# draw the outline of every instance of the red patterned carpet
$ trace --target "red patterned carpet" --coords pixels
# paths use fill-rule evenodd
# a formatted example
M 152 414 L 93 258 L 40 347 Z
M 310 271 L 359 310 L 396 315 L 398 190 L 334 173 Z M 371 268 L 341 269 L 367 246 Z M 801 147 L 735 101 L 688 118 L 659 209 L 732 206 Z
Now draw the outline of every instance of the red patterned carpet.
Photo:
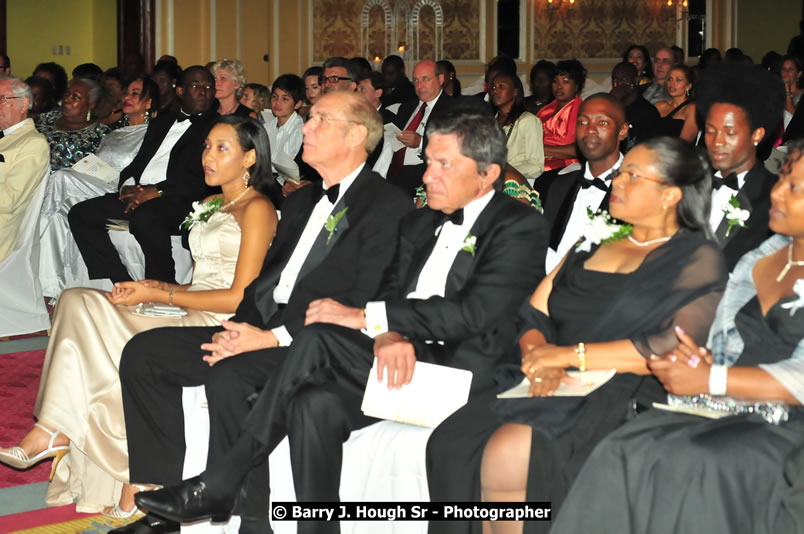
M 2 418 L 0 425 L 0 445 L 9 446 L 18 443 L 34 423 L 32 412 L 38 388 L 45 352 L 41 350 L 21 352 L 0 355 L 0 411 Z M 47 481 L 51 466 L 51 461 L 46 461 L 26 471 L 19 471 L 0 466 L 0 488 Z

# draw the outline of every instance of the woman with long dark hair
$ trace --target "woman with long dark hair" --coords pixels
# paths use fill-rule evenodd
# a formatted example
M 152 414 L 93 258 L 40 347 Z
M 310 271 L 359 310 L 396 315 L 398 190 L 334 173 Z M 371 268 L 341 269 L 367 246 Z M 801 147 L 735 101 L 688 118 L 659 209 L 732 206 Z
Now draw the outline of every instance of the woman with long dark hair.
M 99 513 L 118 518 L 131 517 L 136 511 L 133 498 L 136 489 L 128 484 L 128 456 L 118 366 L 124 344 L 134 335 L 145 330 L 166 326 L 215 325 L 235 312 L 246 286 L 258 275 L 276 228 L 277 216 L 271 199 L 278 195 L 271 171 L 270 149 L 265 128 L 252 119 L 226 115 L 208 133 L 202 158 L 207 185 L 220 186 L 223 192 L 195 205 L 184 224 L 190 228 L 189 242 L 195 261 L 192 283 L 186 286 L 151 280 L 117 283 L 111 293 L 85 288 L 67 289 L 58 300 L 34 414 L 39 421 L 17 446 L 0 450 L 0 462 L 16 468 L 27 468 L 43 460 L 54 458 L 46 501 L 52 506 L 77 502 L 77 511 Z M 160 303 L 175 311 L 174 318 L 164 316 L 141 303 Z

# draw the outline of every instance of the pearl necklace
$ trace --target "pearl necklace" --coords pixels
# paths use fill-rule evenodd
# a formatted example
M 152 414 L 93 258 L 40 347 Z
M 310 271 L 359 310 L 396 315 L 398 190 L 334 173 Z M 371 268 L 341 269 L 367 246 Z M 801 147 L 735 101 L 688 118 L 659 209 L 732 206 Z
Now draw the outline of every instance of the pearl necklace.
M 666 242 L 670 240 L 672 236 L 663 237 L 643 242 L 638 241 L 629 234 L 628 240 L 635 245 L 639 247 L 646 247 L 654 244 Z
M 776 282 L 779 283 L 786 275 L 789 271 L 791 267 L 796 266 L 804 266 L 804 261 L 793 261 L 793 244 L 791 243 L 788 248 L 788 254 L 787 263 L 776 278 Z
M 225 211 L 229 208 L 235 204 L 243 197 L 248 193 L 251 188 L 251 186 L 247 186 L 236 198 L 224 205 L 220 208 L 220 211 Z

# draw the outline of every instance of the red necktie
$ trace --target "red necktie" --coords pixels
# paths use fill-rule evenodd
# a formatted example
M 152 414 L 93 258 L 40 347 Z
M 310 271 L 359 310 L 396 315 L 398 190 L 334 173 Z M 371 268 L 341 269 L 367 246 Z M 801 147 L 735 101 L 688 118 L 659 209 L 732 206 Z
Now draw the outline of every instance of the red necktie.
M 396 175 L 404 165 L 405 155 L 407 147 L 403 147 L 393 154 L 389 175 Z M 405 131 L 416 131 L 422 120 L 426 109 L 427 104 L 423 102 L 418 111 L 405 129 Z

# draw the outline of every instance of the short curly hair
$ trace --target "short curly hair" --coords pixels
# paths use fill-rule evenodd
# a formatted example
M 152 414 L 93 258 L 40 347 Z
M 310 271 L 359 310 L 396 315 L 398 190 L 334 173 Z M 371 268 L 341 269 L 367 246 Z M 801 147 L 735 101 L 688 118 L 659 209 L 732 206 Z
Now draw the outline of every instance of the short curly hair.
M 227 71 L 232 77 L 232 79 L 238 87 L 235 92 L 235 98 L 239 101 L 245 89 L 247 78 L 245 70 L 241 62 L 236 59 L 229 59 L 225 58 L 218 61 L 212 66 L 211 71 L 214 77 L 216 75 L 217 71 L 222 69 Z
M 759 66 L 740 63 L 722 63 L 709 67 L 701 72 L 701 76 L 695 85 L 696 97 L 696 106 L 705 120 L 712 105 L 718 103 L 730 104 L 742 109 L 745 114 L 752 131 L 761 128 L 765 129 L 764 140 L 771 136 L 782 121 L 785 98 L 783 83 L 779 77 Z
M 577 89 L 577 93 L 580 94 L 584 88 L 587 72 L 582 63 L 576 59 L 560 60 L 556 65 L 555 75 L 565 75 L 575 81 Z

